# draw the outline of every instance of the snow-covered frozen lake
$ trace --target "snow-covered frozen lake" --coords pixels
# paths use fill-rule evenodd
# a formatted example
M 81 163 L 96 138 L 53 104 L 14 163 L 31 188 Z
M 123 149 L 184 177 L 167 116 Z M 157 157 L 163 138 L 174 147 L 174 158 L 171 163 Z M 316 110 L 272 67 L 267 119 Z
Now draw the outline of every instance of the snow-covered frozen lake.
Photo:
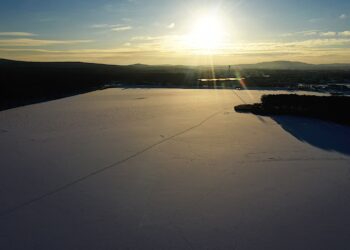
M 282 117 L 259 117 L 249 114 L 239 114 L 232 111 L 235 104 L 257 102 L 264 92 L 254 91 L 161 89 L 109 89 L 63 99 L 0 112 L 0 249 L 263 249 L 350 249 L 350 127 L 304 118 Z

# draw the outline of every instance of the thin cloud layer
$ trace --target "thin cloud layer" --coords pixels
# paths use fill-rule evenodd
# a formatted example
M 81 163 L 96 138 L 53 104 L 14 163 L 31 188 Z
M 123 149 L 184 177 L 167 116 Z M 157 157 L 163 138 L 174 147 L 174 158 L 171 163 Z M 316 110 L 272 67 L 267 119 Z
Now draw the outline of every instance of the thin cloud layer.
M 31 36 L 35 36 L 35 34 L 26 32 L 0 32 L 0 36 L 7 36 L 22 37 Z
M 118 31 L 117 32 L 121 31 L 125 31 L 130 30 L 133 28 L 130 26 L 122 26 L 120 27 L 113 28 L 110 30 L 114 31 Z
M 50 40 L 30 39 L 20 38 L 18 39 L 0 39 L 0 46 L 17 47 L 35 47 L 39 46 L 56 45 L 64 45 L 86 43 L 93 42 L 90 40 Z

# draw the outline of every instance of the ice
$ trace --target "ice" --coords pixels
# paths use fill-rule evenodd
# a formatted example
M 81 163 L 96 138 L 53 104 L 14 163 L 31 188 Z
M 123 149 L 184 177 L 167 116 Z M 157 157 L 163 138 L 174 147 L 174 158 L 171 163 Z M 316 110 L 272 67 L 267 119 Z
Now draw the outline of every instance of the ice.
M 200 90 L 169 89 L 109 89 L 77 96 L 0 112 L 0 249 L 346 249 L 350 248 L 349 228 L 350 224 L 350 127 L 311 119 L 292 117 L 259 117 L 249 114 L 236 114 L 232 108 L 243 101 L 248 103 L 257 102 L 266 91 Z

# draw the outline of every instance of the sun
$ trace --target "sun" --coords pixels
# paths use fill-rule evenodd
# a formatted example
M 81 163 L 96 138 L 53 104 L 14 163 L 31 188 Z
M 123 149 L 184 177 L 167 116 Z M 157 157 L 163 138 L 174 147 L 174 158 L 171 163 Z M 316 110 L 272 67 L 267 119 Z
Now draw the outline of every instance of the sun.
M 190 48 L 195 50 L 202 51 L 206 51 L 208 52 L 216 50 L 221 49 L 224 43 L 225 38 L 226 34 L 224 22 L 222 20 L 219 15 L 213 14 L 206 14 L 198 17 L 191 26 L 192 26 L 189 33 L 187 37 L 187 42 Z

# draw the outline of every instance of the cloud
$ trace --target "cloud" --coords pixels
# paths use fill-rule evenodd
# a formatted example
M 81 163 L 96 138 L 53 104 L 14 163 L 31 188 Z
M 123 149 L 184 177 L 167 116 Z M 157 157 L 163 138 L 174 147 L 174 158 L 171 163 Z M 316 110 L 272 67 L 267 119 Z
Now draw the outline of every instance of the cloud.
M 334 32 L 331 31 L 327 32 L 319 33 L 320 36 L 327 37 L 333 37 L 337 36 L 337 32 Z
M 119 47 L 110 49 L 89 49 L 67 50 L 46 50 L 41 48 L 37 49 L 31 48 L 0 48 L 0 50 L 17 51 L 41 51 L 53 53 L 82 53 L 87 54 L 91 53 L 96 54 L 121 53 L 141 53 L 147 51 L 172 53 L 181 54 L 181 53 L 190 54 L 194 51 L 187 48 L 181 43 L 182 36 L 171 36 L 145 37 L 135 37 L 130 40 L 134 42 L 125 43 Z M 229 43 L 219 50 L 221 54 L 240 53 L 288 53 L 302 51 L 326 50 L 341 49 L 350 49 L 350 38 L 334 38 L 330 39 L 311 39 L 302 41 L 288 42 L 276 42 L 236 43 Z M 85 40 L 79 41 L 61 41 L 45 40 L 23 39 L 9 39 L 7 40 L 0 40 L 0 46 L 2 47 L 6 46 L 10 47 L 17 46 L 19 47 L 24 46 L 37 46 L 59 44 L 72 44 L 86 42 L 90 42 Z M 338 47 L 343 45 L 343 48 Z
M 343 20 L 348 18 L 349 17 L 345 14 L 341 14 L 339 17 L 340 19 L 344 19 Z
M 40 46 L 54 45 L 69 44 L 76 44 L 92 42 L 91 40 L 50 40 L 30 39 L 0 39 L 0 46 L 19 47 L 24 47 L 26 46 L 31 47 L 31 46 L 35 47 Z
M 299 35 L 304 36 L 315 36 L 319 35 L 319 34 L 318 30 L 307 30 L 309 31 L 304 31 L 289 33 L 282 34 L 281 36 L 284 37 L 301 36 Z
M 42 52 L 56 54 L 62 53 L 65 54 L 108 54 L 112 53 L 119 54 L 124 54 L 131 53 L 129 54 L 137 53 L 141 53 L 148 52 L 146 53 L 156 52 L 154 51 L 149 51 L 141 50 L 136 48 L 132 48 L 118 47 L 120 48 L 100 49 L 78 49 L 74 50 L 70 49 L 66 50 L 57 50 L 47 49 L 27 48 L 0 48 L 0 51 L 23 52 L 21 51 L 36 52 Z
M 113 31 L 117 31 L 117 32 L 130 30 L 133 28 L 130 26 L 119 26 L 121 27 L 117 27 L 110 29 Z
M 64 60 L 121 63 L 133 63 L 137 60 L 143 63 L 159 63 L 160 61 L 164 63 L 178 63 L 183 62 L 186 64 L 204 55 L 199 51 L 190 46 L 184 41 L 185 35 L 174 35 L 152 36 L 136 36 L 114 48 L 93 48 L 87 49 L 68 46 L 64 49 L 40 47 L 43 46 L 65 44 L 73 44 L 91 42 L 86 40 L 50 40 L 28 39 L 0 39 L 0 57 L 35 60 L 53 60 L 51 61 Z M 259 60 L 263 58 L 267 60 L 277 59 L 302 60 L 306 59 L 311 60 L 329 62 L 334 58 L 335 62 L 346 61 L 350 62 L 350 31 L 336 32 L 322 32 L 314 30 L 298 32 L 299 36 L 295 37 L 295 41 L 288 39 L 290 41 L 250 42 L 241 42 L 237 41 L 224 43 L 222 48 L 218 49 L 212 53 L 213 57 L 220 58 L 221 62 L 226 63 L 232 63 L 232 60 Z M 116 28 L 127 27 L 118 25 Z M 322 33 L 333 33 L 326 35 Z M 218 59 L 215 63 L 219 63 Z
M 35 36 L 35 34 L 26 32 L 0 32 L 0 36 Z
M 171 24 L 167 25 L 167 28 L 171 29 L 175 28 L 175 23 L 169 23 Z
M 138 62 L 156 64 L 162 63 L 183 64 L 203 63 L 207 56 L 198 54 L 195 57 L 193 51 L 183 48 L 181 50 L 159 45 L 157 43 L 169 42 L 170 37 L 158 38 L 156 41 L 152 40 L 149 43 L 155 46 L 148 46 L 142 45 L 123 46 L 107 49 L 80 49 L 56 50 L 29 48 L 0 48 L 0 55 L 3 57 L 24 60 L 49 61 L 57 61 L 61 60 L 68 61 L 83 61 L 124 64 L 129 64 Z M 336 46 L 340 44 L 350 45 L 350 39 L 309 39 L 311 40 L 292 42 L 269 42 L 245 43 L 230 44 L 224 49 L 213 55 L 217 64 L 236 63 L 234 62 L 242 63 L 250 61 L 255 62 L 261 60 L 284 60 L 282 59 L 305 61 L 320 63 L 341 62 L 350 62 L 350 47 L 342 48 Z
M 337 38 L 346 37 L 350 37 L 350 31 L 344 31 L 340 32 L 332 31 L 324 32 L 320 32 L 316 30 L 312 30 L 308 31 L 304 31 L 291 33 L 282 34 L 281 36 L 283 37 L 308 36 L 315 36 L 321 38 L 326 38 L 324 37 L 331 38 Z
M 303 30 L 302 35 L 307 36 L 313 36 L 318 35 L 318 31 L 312 30 L 310 31 L 304 31 Z
M 298 47 L 305 48 L 315 48 L 330 47 L 345 46 L 349 46 L 350 44 L 350 39 L 345 39 L 333 38 L 331 39 L 314 39 L 297 42 L 295 42 L 287 43 L 286 46 Z
M 131 40 L 134 41 L 151 41 L 158 40 L 164 37 L 162 36 L 135 36 L 137 37 L 132 37 Z
M 342 31 L 344 32 L 340 32 L 339 35 L 343 37 L 350 37 L 350 31 Z
M 186 51 L 189 47 L 187 43 L 186 42 L 186 36 L 182 35 L 177 35 L 173 35 L 151 36 L 140 36 L 132 37 L 130 41 L 133 42 L 134 47 L 136 47 L 142 49 L 151 50 L 155 49 L 159 51 L 165 51 L 169 52 L 170 51 L 173 53 L 181 53 L 185 52 L 188 53 L 188 51 Z
M 27 51 L 30 52 L 48 53 L 55 54 L 126 54 L 130 53 L 131 54 L 148 52 L 146 53 L 152 52 L 156 52 L 154 51 L 150 51 L 142 50 L 135 48 L 121 48 L 101 49 L 83 49 L 69 50 L 71 49 L 65 50 L 52 50 L 46 49 L 26 48 L 0 48 L 0 51 L 19 52 Z
M 120 27 L 123 25 L 119 24 L 94 24 L 89 27 L 94 28 L 99 28 L 97 29 L 102 28 L 113 28 Z
M 131 30 L 133 27 L 121 24 L 95 24 L 90 26 L 91 28 L 104 29 L 110 29 L 112 31 L 124 31 Z

